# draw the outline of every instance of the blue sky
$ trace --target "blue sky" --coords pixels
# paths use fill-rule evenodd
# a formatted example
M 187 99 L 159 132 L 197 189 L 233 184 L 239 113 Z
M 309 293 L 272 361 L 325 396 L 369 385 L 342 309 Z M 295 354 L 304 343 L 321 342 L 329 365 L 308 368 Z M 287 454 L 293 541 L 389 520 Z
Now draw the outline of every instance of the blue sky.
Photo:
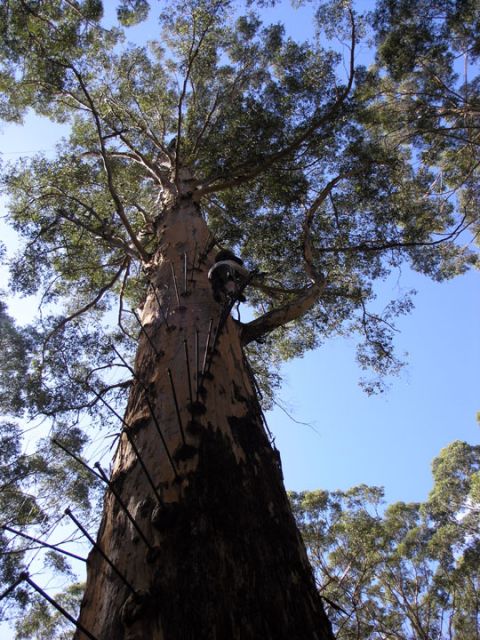
M 478 321 L 480 316 L 479 273 L 473 272 L 446 283 L 436 283 L 405 270 L 401 283 L 417 288 L 416 308 L 399 322 L 400 330 L 396 342 L 399 353 L 408 351 L 407 364 L 400 376 L 390 379 L 390 390 L 379 396 L 369 397 L 358 387 L 359 369 L 355 362 L 353 341 L 337 339 L 305 357 L 285 366 L 285 383 L 281 395 L 298 420 L 312 423 L 316 430 L 292 422 L 278 409 L 268 415 L 269 425 L 276 435 L 283 461 L 286 486 L 295 490 L 319 488 L 344 489 L 362 483 L 385 486 L 387 500 L 417 501 L 425 499 L 431 485 L 430 463 L 443 447 L 457 438 L 474 444 L 479 442 L 479 428 L 476 422 L 476 413 L 480 408 L 479 386 L 480 344 Z

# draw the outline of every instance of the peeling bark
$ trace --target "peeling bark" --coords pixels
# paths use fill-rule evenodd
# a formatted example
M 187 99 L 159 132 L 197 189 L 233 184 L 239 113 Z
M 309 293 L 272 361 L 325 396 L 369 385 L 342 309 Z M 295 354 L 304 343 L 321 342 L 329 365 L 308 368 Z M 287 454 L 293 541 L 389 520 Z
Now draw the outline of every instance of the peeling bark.
M 122 437 L 114 459 L 111 480 L 150 544 L 144 543 L 110 490 L 106 495 L 98 543 L 137 592 L 133 595 L 94 548 L 88 558 L 87 584 L 79 622 L 99 640 L 257 640 L 329 640 L 333 637 L 318 594 L 304 548 L 291 513 L 276 456 L 269 441 L 241 346 L 241 327 L 228 315 L 221 326 L 222 308 L 213 298 L 206 274 L 213 261 L 209 256 L 199 264 L 199 252 L 210 243 L 208 229 L 189 194 L 165 215 L 158 227 L 158 250 L 148 268 L 152 286 L 140 316 L 148 339 L 142 331 L 135 363 L 135 376 L 124 419 L 161 498 L 159 503 L 125 433 Z M 203 377 L 202 370 L 207 340 L 211 344 Z M 167 370 L 171 371 L 178 407 L 178 415 Z M 172 273 L 177 277 L 178 299 L 175 290 Z M 184 255 L 188 265 L 185 288 Z M 75 640 L 83 640 L 83 634 L 77 630 Z M 157 427 L 161 430 L 166 446 L 162 442 Z

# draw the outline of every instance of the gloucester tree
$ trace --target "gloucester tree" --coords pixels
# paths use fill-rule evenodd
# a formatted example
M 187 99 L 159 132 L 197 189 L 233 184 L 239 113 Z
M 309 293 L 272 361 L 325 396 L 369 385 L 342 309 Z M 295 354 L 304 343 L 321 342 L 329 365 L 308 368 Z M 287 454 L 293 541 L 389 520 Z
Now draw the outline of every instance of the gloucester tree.
M 92 537 L 85 520 L 91 492 L 103 482 L 106 488 L 100 525 L 87 561 L 87 580 L 75 637 L 164 639 L 209 638 L 327 640 L 332 635 L 283 486 L 279 457 L 263 419 L 260 397 L 268 404 L 275 382 L 276 363 L 315 347 L 330 336 L 357 332 L 364 338 L 357 355 L 362 368 L 371 367 L 380 377 L 400 366 L 392 350 L 393 318 L 411 307 L 409 299 L 393 300 L 381 314 L 370 309 L 375 283 L 405 262 L 437 279 L 463 271 L 475 260 L 456 240 L 474 220 L 468 193 L 474 173 L 461 165 L 448 188 L 466 193 L 460 209 L 438 184 L 438 156 L 421 162 L 412 148 L 423 135 L 408 125 L 416 117 L 388 94 L 396 80 L 379 61 L 369 71 L 357 64 L 356 51 L 367 24 L 348 2 L 321 4 L 314 16 L 317 32 L 307 43 L 293 40 L 282 25 L 265 23 L 253 9 L 228 0 L 177 0 L 162 5 L 158 22 L 148 28 L 153 40 L 129 45 L 125 28 L 148 20 L 147 0 L 120 1 L 116 18 L 105 16 L 100 0 L 10 0 L 0 6 L 1 117 L 19 123 L 28 111 L 71 127 L 52 159 L 39 155 L 4 168 L 3 183 L 9 198 L 9 219 L 25 242 L 11 264 L 13 290 L 40 296 L 40 316 L 34 327 L 18 331 L 26 346 L 21 355 L 22 383 L 15 386 L 16 410 L 49 417 L 54 442 L 41 442 L 37 467 L 43 483 L 57 490 L 38 494 L 29 513 L 8 517 L 3 543 L 12 546 L 12 531 L 47 528 L 58 516 L 60 497 L 74 529 Z M 115 450 L 109 471 L 80 457 L 87 440 L 115 435 Z M 27 573 L 9 576 L 25 596 L 37 584 Z M 333 34 L 344 39 L 343 55 L 327 46 Z M 251 309 L 244 323 L 235 310 L 246 299 Z M 396 127 L 400 119 L 410 135 L 400 139 Z M 369 392 L 381 383 L 376 379 L 364 383 Z

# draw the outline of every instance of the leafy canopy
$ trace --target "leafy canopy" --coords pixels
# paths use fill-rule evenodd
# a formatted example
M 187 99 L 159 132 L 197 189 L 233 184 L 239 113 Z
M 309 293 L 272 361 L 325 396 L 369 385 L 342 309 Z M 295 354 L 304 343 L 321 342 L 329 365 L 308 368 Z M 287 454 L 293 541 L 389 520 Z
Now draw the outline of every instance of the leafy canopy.
M 249 300 L 259 313 L 291 302 L 315 280 L 321 292 L 301 316 L 278 328 L 261 348 L 250 347 L 264 362 L 301 354 L 332 335 L 356 333 L 363 337 L 358 362 L 382 375 L 399 367 L 393 351 L 392 318 L 412 308 L 408 298 L 371 311 L 375 284 L 404 263 L 439 280 L 464 271 L 477 257 L 456 241 L 460 232 L 475 222 L 477 208 L 472 195 L 477 172 L 466 149 L 458 150 L 454 138 L 416 128 L 417 112 L 405 110 L 404 100 L 425 101 L 427 110 L 438 110 L 437 93 L 424 87 L 433 80 L 414 68 L 417 85 L 411 78 L 412 58 L 393 68 L 388 56 L 391 28 L 405 14 L 381 6 L 374 19 L 380 62 L 369 70 L 357 63 L 356 52 L 366 35 L 367 20 L 347 3 L 320 3 L 315 18 L 317 33 L 305 42 L 294 41 L 281 24 L 262 24 L 260 14 L 227 0 L 183 1 L 162 7 L 159 28 L 151 28 L 157 40 L 129 45 L 123 26 L 147 19 L 148 2 L 120 2 L 117 25 L 105 25 L 101 1 L 44 0 L 36 2 L 12 1 L 4 5 L 0 53 L 3 100 L 0 112 L 4 119 L 18 121 L 29 110 L 72 126 L 53 161 L 40 156 L 5 168 L 4 179 L 13 227 L 25 238 L 24 248 L 12 263 L 12 289 L 23 294 L 41 293 L 45 312 L 40 331 L 46 335 L 72 331 L 78 357 L 70 361 L 73 370 L 84 360 L 101 364 L 91 350 L 91 330 L 105 332 L 98 322 L 118 303 L 119 294 L 131 306 L 142 300 L 145 284 L 141 269 L 157 249 L 156 227 L 160 212 L 173 203 L 180 166 L 190 167 L 195 177 L 194 194 L 219 244 L 236 248 L 248 263 L 266 274 L 264 284 L 252 290 Z M 439 65 L 445 67 L 459 45 L 448 41 L 452 26 L 436 32 Z M 56 368 L 62 341 L 50 339 L 43 352 L 45 367 L 52 367 L 51 387 L 60 374 Z M 326 35 L 346 38 L 349 52 L 345 59 L 330 46 Z M 456 87 L 455 78 L 447 65 L 442 83 Z M 420 29 L 416 9 L 407 3 L 415 29 Z M 407 77 L 412 89 L 397 105 Z M 62 380 L 62 387 L 82 393 L 74 383 Z M 62 319 L 73 316 L 75 329 L 67 329 Z M 120 340 L 119 331 L 110 324 L 110 339 Z M 431 146 L 442 144 L 442 158 Z M 50 411 L 64 410 L 61 400 Z M 464 19 L 478 19 L 473 9 Z M 468 96 L 473 102 L 475 82 Z M 64 306 L 62 317 L 53 312 Z M 403 138 L 399 126 L 408 129 Z

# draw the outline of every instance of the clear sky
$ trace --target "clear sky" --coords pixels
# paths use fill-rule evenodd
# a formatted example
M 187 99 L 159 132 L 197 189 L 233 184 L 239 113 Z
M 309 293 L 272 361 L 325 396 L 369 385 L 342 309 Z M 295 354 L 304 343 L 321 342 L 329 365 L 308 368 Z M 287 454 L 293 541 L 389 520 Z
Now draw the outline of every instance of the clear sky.
M 396 343 L 399 353 L 408 352 L 407 364 L 399 377 L 390 379 L 390 389 L 380 396 L 367 397 L 358 386 L 360 372 L 355 360 L 355 348 L 352 340 L 336 339 L 301 359 L 287 363 L 283 368 L 285 382 L 278 399 L 294 418 L 309 425 L 297 424 L 278 408 L 268 413 L 267 419 L 281 453 L 287 489 L 346 489 L 358 483 L 385 485 L 387 500 L 424 500 L 431 486 L 430 463 L 444 446 L 456 439 L 478 444 L 480 432 L 475 418 L 480 406 L 479 380 L 480 354 L 480 273 L 473 272 L 446 283 L 438 284 L 405 269 L 382 286 L 379 299 L 386 304 L 403 289 L 417 288 L 416 307 L 410 315 L 401 319 Z M 0 132 L 1 159 L 7 161 L 40 149 L 51 155 L 60 131 L 47 122 L 29 117 L 26 127 L 4 126 Z M 15 299 L 9 309 L 21 324 L 31 319 L 32 301 Z M 0 238 L 12 246 L 14 240 L 1 223 Z M 0 289 L 6 288 L 6 274 L 1 270 Z M 1 638 L 10 637 L 0 630 Z
M 344 489 L 359 483 L 385 485 L 387 500 L 415 501 L 424 499 L 431 486 L 430 463 L 444 446 L 457 438 L 478 445 L 480 434 L 475 415 L 480 408 L 479 378 L 480 352 L 479 320 L 480 316 L 480 273 L 474 272 L 446 283 L 435 283 L 410 272 L 405 272 L 400 282 L 418 289 L 415 310 L 398 324 L 401 330 L 396 342 L 399 352 L 408 352 L 407 364 L 399 377 L 392 378 L 390 390 L 379 396 L 367 397 L 357 384 L 360 373 L 354 359 L 353 341 L 337 339 L 305 357 L 284 366 L 285 380 L 281 395 L 299 421 L 312 422 L 316 430 L 292 422 L 278 409 L 268 415 L 268 421 L 277 438 L 282 457 L 287 488 L 296 490 L 317 488 Z

